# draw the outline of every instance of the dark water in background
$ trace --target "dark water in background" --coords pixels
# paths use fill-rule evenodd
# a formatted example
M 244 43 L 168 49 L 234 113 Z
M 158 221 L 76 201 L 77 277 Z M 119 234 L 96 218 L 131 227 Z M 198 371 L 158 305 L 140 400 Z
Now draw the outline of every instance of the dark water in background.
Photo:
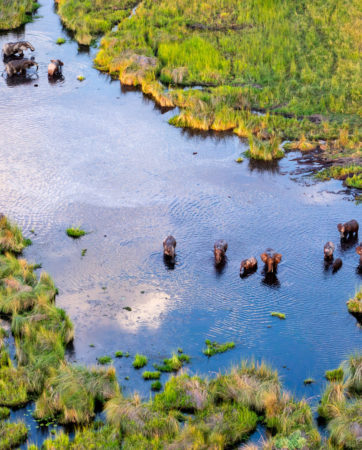
M 189 371 L 211 376 L 246 358 L 264 359 L 278 370 L 285 386 L 299 397 L 305 396 L 316 402 L 324 384 L 323 374 L 356 349 L 361 349 L 361 332 L 345 304 L 361 283 L 362 276 L 357 272 L 358 258 L 353 247 L 341 249 L 336 224 L 354 218 L 362 222 L 361 209 L 352 202 L 350 192 L 343 189 L 340 182 L 316 184 L 301 171 L 295 153 L 268 168 L 245 161 L 238 165 L 234 161 L 246 147 L 236 136 L 192 133 L 171 127 L 166 121 L 176 112 L 163 113 L 139 92 L 122 92 L 120 84 L 92 68 L 92 60 L 97 50 L 83 51 L 67 35 L 53 9 L 53 2 L 44 0 L 39 12 L 42 17 L 19 32 L 0 35 L 0 43 L 22 39 L 29 40 L 36 48 L 34 55 L 39 65 L 38 79 L 21 83 L 0 78 L 0 209 L 20 225 L 34 243 L 24 254 L 30 261 L 39 262 L 54 278 L 59 289 L 57 305 L 66 309 L 75 324 L 75 341 L 69 359 L 82 364 L 95 364 L 97 356 L 112 355 L 118 350 L 129 351 L 131 358 L 115 359 L 115 366 L 125 394 L 137 390 L 148 398 L 150 386 L 132 366 L 132 357 L 137 351 L 149 356 L 148 369 L 180 347 L 193 358 Z M 276 283 L 270 286 L 262 275 L 259 255 L 269 246 L 283 254 Z M 343 259 L 343 268 L 336 274 L 323 270 L 323 245 L 328 239 L 336 243 L 336 256 Z M 205 338 L 219 341 L 234 340 L 237 348 L 229 352 L 207 359 L 202 353 Z M 162 255 L 162 240 L 170 232 L 177 238 L 177 261 L 174 271 L 165 266 Z M 229 242 L 228 262 L 221 274 L 213 266 L 213 242 L 221 237 Z M 64 61 L 64 81 L 49 83 L 46 66 L 53 57 Z M 240 260 L 252 256 L 258 256 L 259 268 L 257 273 L 245 279 L 239 277 Z M 76 242 L 66 236 L 65 229 L 70 225 L 80 225 L 91 233 Z M 32 427 L 30 442 L 41 442 L 44 436 L 27 415 Z M 284 322 L 270 316 L 270 311 L 282 311 L 288 316 Z M 57 37 L 66 37 L 67 43 L 61 47 L 55 44 Z M 313 377 L 317 383 L 304 387 L 303 379 Z M 81 74 L 87 78 L 82 84 L 75 78 Z M 11 415 L 21 418 L 26 408 Z M 87 248 L 83 258 L 80 250 Z

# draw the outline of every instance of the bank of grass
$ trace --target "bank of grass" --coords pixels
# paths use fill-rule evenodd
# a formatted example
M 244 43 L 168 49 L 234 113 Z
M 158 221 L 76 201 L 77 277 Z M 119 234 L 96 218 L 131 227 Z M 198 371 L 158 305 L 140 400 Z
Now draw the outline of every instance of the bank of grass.
M 332 381 L 328 384 L 322 397 L 318 410 L 319 415 L 325 419 L 328 424 L 329 438 L 327 443 L 330 448 L 345 448 L 350 449 L 359 448 L 361 436 L 362 398 L 361 400 L 362 388 L 362 358 L 361 354 L 355 354 L 342 364 L 340 368 L 343 372 L 344 376 Z
M 309 150 L 320 140 L 319 147 L 329 157 L 361 157 L 360 100 L 361 92 L 359 74 L 359 0 L 344 2 L 303 0 L 299 2 L 275 0 L 217 1 L 202 2 L 179 0 L 171 4 L 166 0 L 144 0 L 139 4 L 136 14 L 120 23 L 117 30 L 108 33 L 103 39 L 95 63 L 98 68 L 120 79 L 123 84 L 137 86 L 162 106 L 178 106 L 181 112 L 170 121 L 173 125 L 204 130 L 230 130 L 241 136 L 275 135 L 282 140 L 290 140 L 296 149 Z M 184 90 L 179 87 L 202 85 L 202 90 Z M 265 115 L 257 115 L 254 111 L 262 111 Z
M 137 0 L 98 0 L 94 1 L 72 0 L 55 0 L 58 7 L 58 12 L 62 20 L 66 27 L 74 32 L 75 39 L 82 45 L 90 45 L 97 36 L 102 35 L 111 30 L 113 26 L 129 16 L 132 8 L 137 4 Z
M 4 31 L 14 29 L 32 20 L 32 14 L 38 9 L 40 5 L 36 1 L 32 0 L 0 0 L 0 31 Z
M 24 422 L 21 421 L 15 422 L 0 421 L 0 449 L 6 450 L 14 448 L 18 448 L 26 439 L 28 434 L 28 429 Z
M 362 318 L 362 286 L 355 295 L 355 296 L 347 301 L 347 307 L 349 312 L 353 315 L 359 320 L 361 320 Z
M 31 245 L 31 240 L 24 238 L 19 227 L 8 219 L 4 215 L 0 214 L 0 252 L 6 252 L 8 251 L 17 254 L 21 253 L 26 246 Z
M 353 188 L 362 189 L 362 165 L 353 165 L 342 166 L 338 165 L 323 169 L 314 176 L 318 179 L 323 181 L 333 179 L 343 180 L 346 185 Z

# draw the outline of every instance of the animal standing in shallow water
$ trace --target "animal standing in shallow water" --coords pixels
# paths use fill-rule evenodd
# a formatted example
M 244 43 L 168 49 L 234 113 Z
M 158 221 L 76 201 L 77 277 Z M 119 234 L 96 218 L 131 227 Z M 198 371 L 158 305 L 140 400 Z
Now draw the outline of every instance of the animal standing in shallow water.
M 3 49 L 3 53 L 5 57 L 8 57 L 17 55 L 21 57 L 23 57 L 24 53 L 23 52 L 28 49 L 29 49 L 33 52 L 35 49 L 29 42 L 25 41 L 21 41 L 17 42 L 11 42 L 4 44 Z
M 227 242 L 226 241 L 221 239 L 221 240 L 216 241 L 214 245 L 214 252 L 215 264 L 217 265 L 222 264 L 225 260 L 226 253 L 228 246 Z
M 262 254 L 260 255 L 261 259 L 265 265 L 266 269 L 266 271 L 268 274 L 276 272 L 278 264 L 281 262 L 282 256 L 281 254 L 277 253 L 273 250 L 272 249 L 268 249 Z
M 333 259 L 333 254 L 335 249 L 335 245 L 330 241 L 328 241 L 324 246 L 324 259 L 328 261 L 329 261 Z
M 164 239 L 163 244 L 164 256 L 168 257 L 173 259 L 175 256 L 176 241 L 174 237 L 171 234 Z
M 339 223 L 337 226 L 338 230 L 339 230 L 341 239 L 348 239 L 354 236 L 358 236 L 359 225 L 357 221 L 356 220 L 352 220 L 343 224 Z
M 339 258 L 337 258 L 334 262 L 332 266 L 332 270 L 334 274 L 336 272 L 342 267 L 342 263 L 343 264 L 341 259 Z
M 241 263 L 240 268 L 240 274 L 241 276 L 246 275 L 257 270 L 257 260 L 255 257 L 251 257 L 251 258 L 243 260 Z
M 20 60 L 16 60 L 8 62 L 5 67 L 7 73 L 10 78 L 16 74 L 25 74 L 27 69 L 33 66 L 36 66 L 38 71 L 38 64 L 34 61 L 27 59 L 24 59 Z
M 62 67 L 64 64 L 61 60 L 57 59 L 52 59 L 49 64 L 48 67 L 48 76 L 51 77 L 56 77 L 61 75 L 62 73 Z

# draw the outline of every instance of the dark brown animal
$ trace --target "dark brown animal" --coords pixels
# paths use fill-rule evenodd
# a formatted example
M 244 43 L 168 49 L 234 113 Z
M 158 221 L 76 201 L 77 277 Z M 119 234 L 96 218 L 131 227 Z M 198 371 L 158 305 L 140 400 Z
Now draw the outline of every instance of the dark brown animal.
M 273 273 L 277 271 L 277 267 L 280 262 L 281 262 L 282 256 L 281 254 L 275 252 L 271 249 L 267 249 L 263 254 L 260 255 L 261 259 L 265 265 L 267 274 L 268 273 Z
M 341 259 L 339 258 L 337 258 L 334 262 L 332 266 L 332 270 L 334 274 L 336 272 L 342 267 L 342 263 L 343 264 Z
M 343 224 L 339 223 L 337 227 L 340 233 L 340 237 L 343 239 L 345 238 L 347 239 L 358 235 L 359 225 L 357 221 L 356 220 L 352 220 Z
M 164 239 L 163 244 L 164 256 L 171 258 L 174 258 L 175 256 L 176 241 L 174 237 L 171 234 Z
M 36 66 L 38 71 L 38 64 L 34 61 L 27 59 L 24 59 L 20 60 L 16 60 L 8 62 L 5 67 L 7 73 L 9 77 L 11 77 L 17 74 L 25 74 L 27 69 L 33 66 Z
M 360 257 L 360 265 L 362 268 L 362 243 L 360 243 L 359 246 L 356 247 L 356 252 Z
M 241 263 L 240 268 L 240 275 L 244 275 L 252 272 L 256 270 L 257 270 L 257 260 L 255 257 L 251 257 L 251 258 L 243 260 Z
M 216 241 L 214 244 L 214 253 L 215 263 L 218 265 L 224 262 L 228 245 L 226 241 L 221 239 L 221 240 Z
M 333 254 L 335 249 L 335 245 L 330 241 L 328 241 L 324 246 L 324 259 L 327 260 L 332 260 L 333 258 Z
M 49 64 L 48 67 L 48 76 L 53 77 L 60 76 L 62 72 L 62 67 L 64 64 L 61 60 L 57 59 L 52 59 Z
M 34 48 L 29 42 L 25 41 L 20 41 L 18 42 L 11 42 L 4 44 L 3 49 L 3 53 L 5 57 L 13 56 L 17 54 L 19 56 L 23 57 L 24 53 L 23 52 L 28 49 L 32 51 L 36 50 Z

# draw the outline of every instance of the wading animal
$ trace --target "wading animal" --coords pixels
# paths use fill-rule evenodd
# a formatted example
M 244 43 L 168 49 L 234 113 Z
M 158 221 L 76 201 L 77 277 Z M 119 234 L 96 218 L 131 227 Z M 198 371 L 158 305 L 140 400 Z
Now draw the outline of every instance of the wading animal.
M 33 66 L 36 66 L 38 71 L 38 64 L 34 61 L 27 59 L 24 59 L 20 60 L 16 60 L 8 62 L 5 67 L 7 73 L 10 78 L 16 74 L 25 74 L 27 69 Z
M 170 235 L 166 237 L 163 242 L 163 246 L 164 256 L 171 258 L 174 258 L 175 256 L 176 241 L 174 237 L 171 235 Z
M 243 260 L 241 263 L 240 268 L 240 274 L 241 276 L 253 272 L 257 270 L 257 260 L 255 257 L 251 257 L 251 258 Z
M 260 255 L 261 259 L 265 265 L 267 274 L 268 273 L 273 273 L 277 271 L 277 267 L 280 262 L 281 262 L 282 256 L 281 254 L 275 252 L 271 249 L 267 249 L 263 254 Z
M 329 259 L 329 261 L 333 259 L 333 254 L 335 249 L 335 245 L 330 241 L 328 241 L 324 246 L 324 259 L 328 261 Z
M 362 243 L 360 243 L 359 246 L 356 247 L 356 252 L 360 257 L 360 266 L 362 269 Z
M 343 224 L 339 223 L 337 226 L 338 230 L 339 230 L 341 239 L 345 239 L 344 238 L 348 239 L 354 236 L 354 235 L 357 236 L 358 235 L 359 225 L 357 221 L 356 220 L 352 220 Z
M 53 77 L 60 76 L 62 72 L 62 66 L 64 65 L 62 61 L 58 59 L 52 59 L 49 64 L 48 67 L 48 76 Z
M 342 260 L 339 258 L 337 258 L 334 262 L 332 266 L 332 272 L 334 273 L 338 271 L 342 266 Z
M 36 50 L 35 49 L 29 42 L 25 41 L 20 41 L 18 42 L 11 42 L 4 44 L 3 49 L 3 53 L 5 57 L 13 56 L 17 55 L 22 57 L 24 54 L 23 52 L 28 49 L 32 51 Z
M 228 246 L 227 242 L 226 241 L 221 239 L 221 240 L 216 241 L 214 244 L 214 252 L 215 264 L 217 265 L 221 264 L 225 261 L 225 257 Z

